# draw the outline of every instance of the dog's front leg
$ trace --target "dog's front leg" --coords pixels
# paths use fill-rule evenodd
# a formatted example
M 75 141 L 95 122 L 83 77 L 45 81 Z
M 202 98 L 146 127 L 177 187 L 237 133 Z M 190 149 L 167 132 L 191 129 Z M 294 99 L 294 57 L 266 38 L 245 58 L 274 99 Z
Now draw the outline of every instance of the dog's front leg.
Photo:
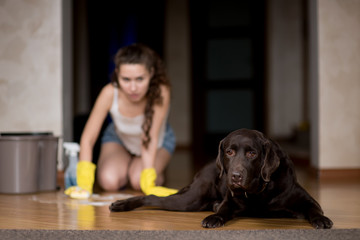
M 315 228 L 318 229 L 328 229 L 332 228 L 333 224 L 333 223 L 328 217 L 324 216 L 323 212 L 318 202 L 315 200 L 309 195 L 308 195 L 306 200 L 304 200 L 301 204 L 297 204 L 304 209 L 303 211 L 310 224 Z
M 214 208 L 215 214 L 210 215 L 204 219 L 203 218 L 202 225 L 205 228 L 215 228 L 219 227 L 224 226 L 225 223 L 233 218 L 233 215 L 234 203 L 231 198 L 232 197 L 226 196 L 222 202 Z
M 300 215 L 302 213 L 305 217 L 314 228 L 319 229 L 328 229 L 332 228 L 333 224 L 333 223 L 328 217 L 324 216 L 323 211 L 321 207 L 317 201 L 304 189 L 299 185 L 297 185 L 297 190 L 295 195 L 291 198 L 290 202 L 294 201 L 291 207 L 292 211 L 296 212 Z M 294 199 L 296 200 L 291 200 Z
M 144 196 L 136 196 L 138 197 L 133 197 L 128 199 L 120 200 L 118 200 L 110 205 L 109 208 L 111 212 L 117 212 L 130 211 L 136 208 L 143 206 L 146 197 Z

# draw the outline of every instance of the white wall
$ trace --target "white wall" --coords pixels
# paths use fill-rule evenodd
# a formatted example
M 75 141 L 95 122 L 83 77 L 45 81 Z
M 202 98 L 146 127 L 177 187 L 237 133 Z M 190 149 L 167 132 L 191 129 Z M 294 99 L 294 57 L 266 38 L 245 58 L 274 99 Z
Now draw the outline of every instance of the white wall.
M 308 0 L 309 13 L 308 26 L 310 39 L 308 57 L 308 67 L 309 90 L 309 101 L 311 136 L 311 163 L 313 167 L 320 169 L 337 169 L 360 168 L 360 106 L 360 0 Z M 302 87 L 301 82 L 304 74 L 301 59 L 303 57 L 302 38 L 300 17 L 301 1 L 274 0 L 268 3 L 268 64 L 269 91 L 268 96 L 268 125 L 269 135 L 273 137 L 282 137 L 290 133 L 292 128 L 303 120 L 302 105 Z
M 360 58 L 360 0 L 318 0 L 318 59 L 319 73 L 318 78 L 319 90 L 318 94 L 319 118 L 318 134 L 319 150 L 318 161 L 320 169 L 343 168 L 360 168 Z
M 0 5 L 0 98 L 0 132 L 7 131 L 50 131 L 59 136 L 62 132 L 63 119 L 62 118 L 62 57 L 61 6 L 62 2 L 59 0 L 35 0 L 31 1 L 21 0 L 1 0 Z

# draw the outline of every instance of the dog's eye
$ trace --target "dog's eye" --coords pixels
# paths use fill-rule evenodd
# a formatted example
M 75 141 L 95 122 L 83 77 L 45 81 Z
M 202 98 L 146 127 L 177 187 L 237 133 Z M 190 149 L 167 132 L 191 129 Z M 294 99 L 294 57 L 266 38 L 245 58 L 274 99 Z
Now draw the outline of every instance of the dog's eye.
M 230 156 L 234 156 L 235 155 L 235 151 L 232 149 L 227 149 L 226 151 L 226 155 Z
M 257 155 L 258 154 L 254 151 L 247 151 L 246 153 L 246 157 L 250 159 L 252 159 L 256 157 Z

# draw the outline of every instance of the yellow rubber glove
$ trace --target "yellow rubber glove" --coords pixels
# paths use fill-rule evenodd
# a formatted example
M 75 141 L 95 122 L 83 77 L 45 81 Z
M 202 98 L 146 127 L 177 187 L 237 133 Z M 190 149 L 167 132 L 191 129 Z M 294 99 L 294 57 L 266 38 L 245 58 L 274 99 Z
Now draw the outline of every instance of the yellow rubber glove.
M 92 193 L 93 186 L 95 177 L 95 173 L 96 165 L 90 162 L 86 161 L 79 161 L 77 165 L 77 186 L 69 187 L 71 188 L 66 189 L 65 194 L 70 196 L 71 198 L 80 199 L 84 199 L 89 198 Z
M 156 172 L 154 168 L 146 168 L 148 169 L 144 169 L 141 173 L 140 182 L 140 186 L 143 192 L 147 195 L 155 195 L 161 197 L 165 197 L 174 194 L 178 192 L 178 190 L 159 186 L 156 186 L 155 183 L 157 176 Z

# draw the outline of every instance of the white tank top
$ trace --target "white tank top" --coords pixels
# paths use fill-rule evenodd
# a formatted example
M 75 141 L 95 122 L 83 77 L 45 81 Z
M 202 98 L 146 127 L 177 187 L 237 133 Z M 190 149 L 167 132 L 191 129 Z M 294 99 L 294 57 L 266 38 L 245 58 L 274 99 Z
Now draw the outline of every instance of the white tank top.
M 143 130 L 142 129 L 142 125 L 144 121 L 144 114 L 133 117 L 128 117 L 124 116 L 119 112 L 118 105 L 118 89 L 114 86 L 114 96 L 112 104 L 110 111 L 110 114 L 114 123 L 116 133 L 119 137 L 129 152 L 135 155 L 139 156 L 141 155 L 142 139 Z M 159 135 L 158 144 L 158 149 L 162 146 L 165 134 L 165 127 L 166 121 L 164 121 L 161 127 Z

